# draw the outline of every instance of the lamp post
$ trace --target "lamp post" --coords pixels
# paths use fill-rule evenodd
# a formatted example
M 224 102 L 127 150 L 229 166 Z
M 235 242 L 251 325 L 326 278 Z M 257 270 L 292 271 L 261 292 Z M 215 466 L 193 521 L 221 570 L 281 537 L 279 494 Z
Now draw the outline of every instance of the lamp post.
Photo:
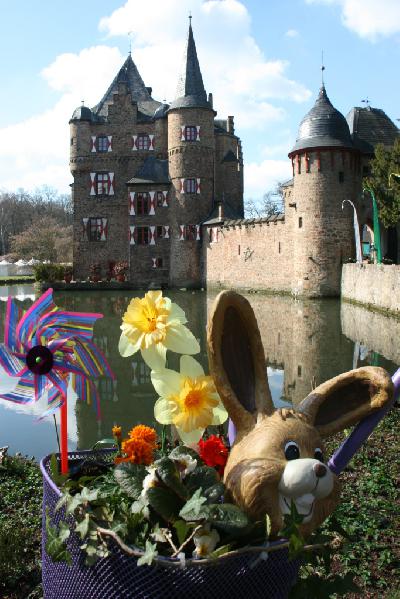
M 374 240 L 374 244 L 376 251 L 376 260 L 378 264 L 382 263 L 381 241 L 380 236 L 380 229 L 377 204 L 374 192 L 369 186 L 363 187 L 363 192 L 369 192 L 371 196 L 372 200 L 373 208 L 373 220 Z

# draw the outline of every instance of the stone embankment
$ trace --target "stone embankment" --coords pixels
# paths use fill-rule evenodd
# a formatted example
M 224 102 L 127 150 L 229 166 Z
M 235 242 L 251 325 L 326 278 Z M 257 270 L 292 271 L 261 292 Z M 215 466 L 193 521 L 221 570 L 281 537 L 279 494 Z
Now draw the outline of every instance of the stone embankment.
M 354 264 L 344 264 L 342 272 L 341 295 L 342 299 L 362 304 L 372 309 L 387 312 L 400 317 L 400 265 Z

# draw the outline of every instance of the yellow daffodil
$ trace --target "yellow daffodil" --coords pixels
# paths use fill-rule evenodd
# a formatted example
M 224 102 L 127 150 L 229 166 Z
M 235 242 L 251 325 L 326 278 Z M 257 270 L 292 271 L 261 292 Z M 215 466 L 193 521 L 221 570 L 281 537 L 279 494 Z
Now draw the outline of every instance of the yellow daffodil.
M 144 360 L 153 370 L 165 367 L 167 349 L 178 353 L 195 354 L 200 351 L 199 344 L 191 332 L 184 325 L 187 321 L 184 311 L 176 304 L 171 302 L 169 298 L 162 296 L 162 291 L 148 291 L 143 298 L 133 298 L 130 303 L 123 317 L 123 321 L 121 326 L 122 332 L 119 343 L 119 352 L 124 357 L 128 357 L 140 350 Z
M 183 442 L 189 445 L 198 442 L 207 426 L 221 424 L 227 419 L 228 415 L 216 391 L 214 383 L 210 376 L 205 376 L 203 369 L 199 363 L 190 356 L 183 355 L 180 360 L 180 373 L 165 368 L 151 373 L 151 378 L 154 388 L 160 396 L 155 405 L 154 412 L 156 420 L 162 424 L 174 424 Z

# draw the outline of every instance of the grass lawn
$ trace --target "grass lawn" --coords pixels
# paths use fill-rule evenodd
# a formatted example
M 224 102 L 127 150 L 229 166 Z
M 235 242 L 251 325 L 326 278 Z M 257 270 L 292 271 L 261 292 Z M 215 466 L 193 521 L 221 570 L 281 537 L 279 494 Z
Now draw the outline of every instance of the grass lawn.
M 399 466 L 400 440 L 398 433 L 400 422 L 400 410 L 398 406 L 390 412 L 341 477 L 343 484 L 342 502 L 336 511 L 335 516 L 351 538 L 333 553 L 331 568 L 333 573 L 344 576 L 348 573 L 354 574 L 363 599 L 400 599 L 399 583 L 400 549 L 400 470 Z M 0 466 L 0 598 L 5 599 L 38 599 L 42 597 L 40 582 L 40 552 L 42 484 L 38 467 L 34 462 L 12 457 L 4 468 Z M 317 570 L 307 573 L 307 582 L 302 586 L 301 599 L 331 598 L 338 596 L 324 584 L 328 579 Z M 329 443 L 331 452 L 340 440 L 336 439 Z M 349 592 L 345 597 L 352 599 L 359 596 Z
M 17 275 L 13 276 L 6 276 L 0 277 L 0 285 L 5 285 L 22 282 L 32 282 L 36 281 L 33 275 Z

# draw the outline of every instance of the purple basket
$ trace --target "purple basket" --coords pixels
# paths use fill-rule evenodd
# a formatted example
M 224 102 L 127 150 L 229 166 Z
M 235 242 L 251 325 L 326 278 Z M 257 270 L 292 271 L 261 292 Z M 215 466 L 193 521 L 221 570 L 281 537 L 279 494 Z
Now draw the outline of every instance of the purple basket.
M 60 491 L 50 478 L 49 470 L 50 456 L 46 456 L 40 463 L 43 479 L 42 575 L 44 599 L 178 599 L 187 595 L 192 599 L 202 599 L 206 597 L 222 599 L 285 599 L 296 580 L 300 564 L 298 560 L 289 561 L 286 548 L 268 553 L 268 557 L 265 561 L 253 552 L 243 553 L 237 556 L 224 558 L 209 566 L 166 567 L 161 563 L 176 561 L 171 559 L 159 560 L 155 566 L 137 566 L 136 559 L 125 554 L 113 540 L 109 540 L 111 553 L 108 558 L 99 560 L 94 566 L 88 567 L 84 565 L 85 556 L 79 546 L 82 542 L 74 532 L 67 543 L 72 556 L 72 566 L 62 563 L 54 563 L 45 551 L 46 538 L 45 519 L 47 509 L 54 525 L 65 519 L 65 513 L 62 508 L 55 513 L 55 507 L 61 495 Z M 68 454 L 70 462 L 98 455 L 98 453 L 81 451 Z

